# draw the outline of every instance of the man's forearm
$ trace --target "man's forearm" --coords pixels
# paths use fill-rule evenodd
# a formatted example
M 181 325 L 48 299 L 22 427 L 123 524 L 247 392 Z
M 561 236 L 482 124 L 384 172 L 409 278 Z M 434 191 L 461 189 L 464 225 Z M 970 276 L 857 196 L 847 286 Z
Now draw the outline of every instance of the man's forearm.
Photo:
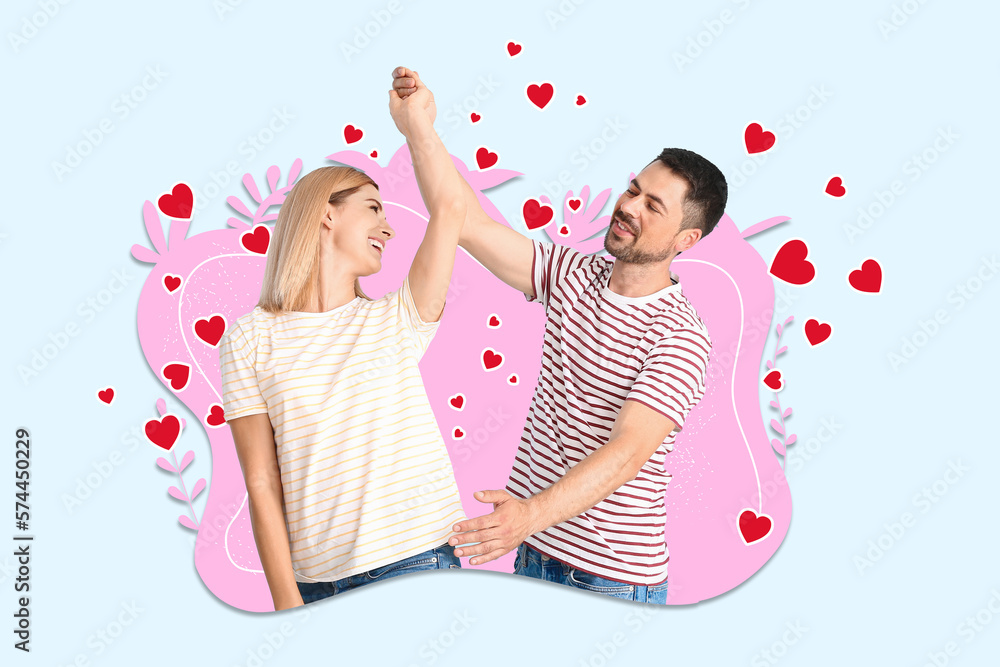
M 620 436 L 610 440 L 570 469 L 563 477 L 550 486 L 528 499 L 532 514 L 533 534 L 583 513 L 610 495 L 623 484 L 635 478 L 645 461 L 638 461 L 633 449 L 624 438 Z

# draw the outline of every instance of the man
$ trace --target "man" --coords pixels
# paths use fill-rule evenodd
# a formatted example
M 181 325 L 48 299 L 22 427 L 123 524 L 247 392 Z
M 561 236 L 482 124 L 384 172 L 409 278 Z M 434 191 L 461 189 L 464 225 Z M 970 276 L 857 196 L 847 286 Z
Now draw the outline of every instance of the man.
M 727 199 L 727 183 L 718 168 L 697 154 L 681 149 L 666 149 L 637 175 L 615 204 L 604 247 L 616 261 L 581 254 L 567 247 L 533 240 L 488 217 L 466 182 L 467 217 L 458 243 L 497 277 L 545 306 L 547 318 L 540 376 L 506 490 L 477 491 L 477 500 L 494 504 L 493 513 L 456 523 L 450 545 L 477 543 L 455 550 L 457 556 L 471 556 L 470 564 L 486 563 L 517 547 L 516 573 L 638 601 L 665 604 L 668 554 L 664 536 L 665 513 L 664 492 L 670 477 L 663 465 L 688 412 L 703 396 L 711 339 L 670 268 L 671 260 L 710 232 L 722 217 Z M 397 67 L 393 87 L 402 96 L 423 87 L 417 72 Z

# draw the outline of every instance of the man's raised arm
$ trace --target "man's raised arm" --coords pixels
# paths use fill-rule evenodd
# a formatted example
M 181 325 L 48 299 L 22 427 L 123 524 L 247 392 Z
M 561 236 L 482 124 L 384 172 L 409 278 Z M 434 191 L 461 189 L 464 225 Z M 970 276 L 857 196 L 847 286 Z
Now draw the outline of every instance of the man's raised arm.
M 466 205 L 466 216 L 459 240 L 459 244 L 494 275 L 509 285 L 530 296 L 535 296 L 532 281 L 532 269 L 534 253 L 532 239 L 489 217 L 482 208 L 473 190 L 463 178 L 462 184 Z M 399 67 L 394 72 L 393 88 L 400 97 L 405 97 L 416 90 L 416 81 L 419 77 L 418 72 Z M 420 150 L 420 146 L 411 146 L 411 150 Z

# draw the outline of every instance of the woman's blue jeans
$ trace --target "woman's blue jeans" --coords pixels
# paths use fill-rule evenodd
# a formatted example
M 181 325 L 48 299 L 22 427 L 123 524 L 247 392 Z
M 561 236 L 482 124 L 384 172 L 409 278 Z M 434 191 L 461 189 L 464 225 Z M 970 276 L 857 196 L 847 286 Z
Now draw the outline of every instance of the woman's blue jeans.
M 579 589 L 594 592 L 613 597 L 653 604 L 665 605 L 667 596 L 667 582 L 651 586 L 632 585 L 600 577 L 569 566 L 557 560 L 544 555 L 523 543 L 518 547 L 514 574 L 558 583 Z
M 446 544 L 387 565 L 331 582 L 296 582 L 305 605 L 362 586 L 417 571 L 426 570 L 461 568 L 460 560 L 454 553 L 454 548 Z

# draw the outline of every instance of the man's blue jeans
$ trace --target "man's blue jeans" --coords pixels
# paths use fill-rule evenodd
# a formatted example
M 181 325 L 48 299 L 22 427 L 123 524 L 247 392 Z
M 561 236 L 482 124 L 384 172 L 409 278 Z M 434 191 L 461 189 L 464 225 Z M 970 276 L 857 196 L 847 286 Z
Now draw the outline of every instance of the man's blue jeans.
M 387 565 L 331 582 L 296 582 L 305 605 L 358 587 L 416 571 L 427 570 L 461 568 L 460 560 L 454 553 L 454 548 L 446 544 Z
M 569 566 L 545 555 L 523 543 L 518 547 L 514 574 L 563 584 L 575 588 L 599 593 L 613 597 L 653 604 L 666 605 L 667 589 L 667 582 L 652 586 L 644 586 L 632 585 L 600 577 Z

